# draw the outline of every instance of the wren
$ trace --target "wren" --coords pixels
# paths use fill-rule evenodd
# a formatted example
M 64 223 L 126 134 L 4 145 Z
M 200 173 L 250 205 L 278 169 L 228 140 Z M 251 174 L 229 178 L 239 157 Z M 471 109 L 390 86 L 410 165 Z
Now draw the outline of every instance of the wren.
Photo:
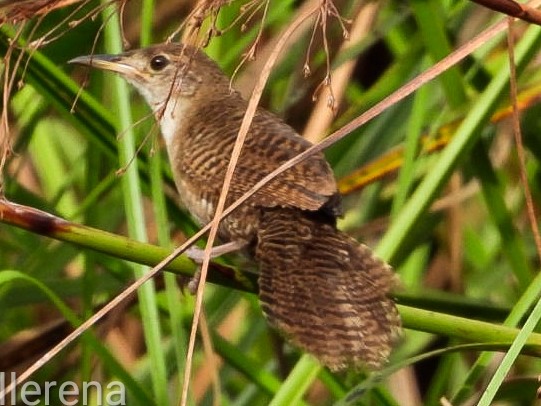
M 259 296 L 262 308 L 270 324 L 282 332 L 291 343 L 312 354 L 332 370 L 363 367 L 378 368 L 385 363 L 401 331 L 400 318 L 391 294 L 397 280 L 390 266 L 375 256 L 370 249 L 337 229 L 335 220 L 341 211 L 340 198 L 332 171 L 322 154 L 318 152 L 268 183 L 222 221 L 219 228 L 219 238 L 230 247 L 243 248 L 259 267 Z M 247 104 L 240 94 L 230 89 L 230 81 L 213 61 L 198 49 L 178 44 L 153 46 L 116 55 L 95 55 L 79 57 L 69 62 L 86 65 L 118 73 L 136 88 L 154 112 L 161 128 L 181 202 L 201 225 L 212 220 L 232 151 Z M 290 159 L 310 147 L 310 143 L 272 113 L 259 108 L 254 117 L 233 176 L 226 206 L 235 201 L 266 175 Z

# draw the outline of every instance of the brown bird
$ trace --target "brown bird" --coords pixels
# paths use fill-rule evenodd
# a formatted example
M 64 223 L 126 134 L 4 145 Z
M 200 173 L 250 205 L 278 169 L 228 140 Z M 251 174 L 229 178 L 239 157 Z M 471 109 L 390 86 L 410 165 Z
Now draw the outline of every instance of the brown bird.
M 386 361 L 401 330 L 397 309 L 389 295 L 395 284 L 395 276 L 389 265 L 374 256 L 370 249 L 336 229 L 336 218 L 341 212 L 340 198 L 332 171 L 322 154 L 316 154 L 278 176 L 222 221 L 219 230 L 219 237 L 230 248 L 243 248 L 260 265 L 259 294 L 262 308 L 270 323 L 284 333 L 293 344 L 311 353 L 332 370 L 365 366 L 378 369 Z M 155 113 L 166 145 L 180 199 L 192 215 L 203 225 L 212 220 L 238 131 L 248 103 L 236 92 L 230 90 L 230 82 L 215 63 L 199 50 L 178 44 L 153 46 L 116 55 L 96 55 L 79 57 L 69 62 L 82 64 L 119 73 L 139 91 Z M 260 108 L 255 115 L 235 170 L 226 205 L 235 201 L 266 175 L 312 145 L 280 119 Z

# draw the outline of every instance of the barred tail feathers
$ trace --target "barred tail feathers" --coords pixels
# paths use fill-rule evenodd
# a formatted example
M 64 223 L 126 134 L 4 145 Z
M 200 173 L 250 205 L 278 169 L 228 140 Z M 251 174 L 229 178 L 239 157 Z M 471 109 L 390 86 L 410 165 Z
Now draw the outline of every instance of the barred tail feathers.
M 389 265 L 375 257 L 371 250 L 310 213 L 292 209 L 274 209 L 266 211 L 260 224 L 256 257 L 260 265 L 260 298 L 263 310 L 271 324 L 286 335 L 293 344 L 314 355 L 332 370 L 365 366 L 378 369 L 385 363 L 400 332 L 400 319 L 395 305 L 389 294 L 396 284 L 396 278 Z

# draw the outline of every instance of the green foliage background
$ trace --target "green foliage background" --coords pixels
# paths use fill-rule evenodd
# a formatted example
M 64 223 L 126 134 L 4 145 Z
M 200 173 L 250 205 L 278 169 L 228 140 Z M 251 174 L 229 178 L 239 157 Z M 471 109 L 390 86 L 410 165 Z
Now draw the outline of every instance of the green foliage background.
M 351 372 L 334 375 L 288 346 L 267 327 L 254 294 L 211 283 L 206 289 L 205 312 L 215 350 L 221 356 L 219 402 L 226 405 L 354 404 L 371 405 L 438 404 L 442 395 L 456 405 L 480 400 L 488 405 L 495 399 L 510 404 L 530 404 L 536 395 L 541 340 L 536 334 L 529 339 L 528 356 L 516 357 L 541 316 L 536 304 L 541 290 L 538 255 L 527 214 L 514 138 L 508 120 L 494 124 L 489 120 L 498 108 L 509 105 L 509 66 L 504 34 L 499 36 L 408 98 L 395 105 L 326 151 L 338 178 L 398 147 L 404 158 L 400 171 L 345 197 L 343 228 L 363 239 L 394 266 L 405 287 L 397 296 L 406 331 L 386 370 L 370 375 Z M 88 0 L 15 25 L 1 25 L 0 51 L 8 55 L 10 42 L 18 46 L 4 63 L 4 74 L 17 74 L 7 105 L 13 150 L 4 169 L 3 194 L 11 201 L 31 206 L 95 229 L 81 237 L 78 245 L 57 241 L 5 224 L 0 224 L 0 371 L 18 371 L 70 331 L 68 323 L 78 324 L 147 269 L 119 258 L 132 258 L 129 248 L 113 256 L 79 247 L 95 244 L 111 245 L 99 230 L 172 249 L 195 231 L 194 224 L 173 202 L 171 177 L 151 117 L 139 123 L 150 111 L 121 79 L 67 65 L 69 59 L 94 52 L 116 53 L 122 49 L 122 32 L 116 8 Z M 127 387 L 128 405 L 178 404 L 193 298 L 182 294 L 175 273 L 166 273 L 153 284 L 146 284 L 134 298 L 33 376 L 35 382 L 77 380 L 122 381 Z M 378 2 L 377 17 L 367 36 L 337 54 L 344 37 L 336 19 L 329 18 L 327 33 L 333 68 L 350 59 L 359 59 L 330 132 L 341 127 L 503 16 L 466 1 L 413 0 Z M 327 68 L 319 29 L 309 57 L 312 76 L 303 79 L 302 70 L 311 36 L 310 26 L 285 51 L 266 88 L 262 102 L 301 132 L 313 108 L 312 96 Z M 539 98 L 538 52 L 541 29 L 517 22 L 515 55 L 520 92 L 532 96 L 521 120 L 526 152 L 526 175 L 535 205 L 540 200 L 541 125 L 539 107 L 532 102 Z M 162 41 L 186 18 L 191 2 L 144 1 L 127 3 L 123 14 L 124 32 L 133 47 Z M 212 40 L 206 50 L 231 76 L 259 31 L 260 12 L 241 31 L 239 22 Z M 254 83 L 251 71 L 305 2 L 271 1 L 258 49 L 259 60 L 243 65 L 237 74 L 237 83 Z M 216 402 L 208 377 L 213 368 L 198 342 L 190 398 L 192 405 Z M 452 129 L 452 141 L 440 152 L 420 153 L 421 136 L 434 137 L 443 129 Z M 215 22 L 220 30 L 234 22 L 244 2 L 223 6 Z M 354 19 L 359 11 L 359 1 L 334 1 L 344 18 Z M 31 52 L 27 43 L 52 36 L 54 40 Z M 239 272 L 247 270 L 246 265 L 227 257 L 223 262 Z M 189 275 L 194 267 L 184 260 L 176 271 Z M 140 246 L 136 250 L 144 258 L 151 250 Z M 32 341 L 22 334 L 31 332 L 38 338 Z

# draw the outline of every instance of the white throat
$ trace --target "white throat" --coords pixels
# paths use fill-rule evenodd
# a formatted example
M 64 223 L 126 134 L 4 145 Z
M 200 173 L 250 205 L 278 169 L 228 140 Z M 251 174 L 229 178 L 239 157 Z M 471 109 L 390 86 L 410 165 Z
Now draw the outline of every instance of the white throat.
M 144 98 L 152 110 L 156 118 L 160 120 L 161 133 L 164 138 L 168 151 L 172 151 L 171 147 L 172 147 L 175 135 L 178 131 L 181 123 L 181 120 L 185 115 L 187 111 L 187 104 L 181 98 L 177 99 L 169 98 L 169 100 L 156 100 L 155 94 L 145 86 L 141 86 L 136 81 L 132 81 L 133 84 Z M 162 114 L 163 105 L 167 102 L 166 107 Z
M 182 100 L 176 100 L 170 99 L 167 103 L 165 110 L 160 120 L 160 124 L 162 136 L 163 136 L 168 150 L 171 150 L 175 136 L 178 133 L 182 118 L 184 117 L 187 111 L 186 103 L 183 103 Z M 163 105 L 158 106 L 158 109 L 154 112 L 159 112 Z

